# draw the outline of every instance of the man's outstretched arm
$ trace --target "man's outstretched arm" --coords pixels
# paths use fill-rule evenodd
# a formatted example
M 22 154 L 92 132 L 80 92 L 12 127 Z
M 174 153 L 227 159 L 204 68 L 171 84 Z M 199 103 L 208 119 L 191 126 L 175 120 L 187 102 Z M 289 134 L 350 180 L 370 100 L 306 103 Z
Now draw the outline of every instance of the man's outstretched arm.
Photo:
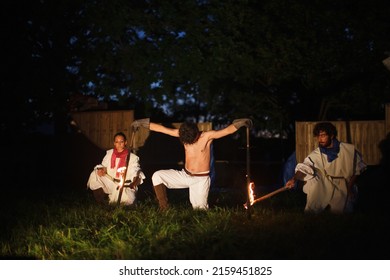
M 212 133 L 211 138 L 216 139 L 221 138 L 230 134 L 232 134 L 236 132 L 240 128 L 246 126 L 244 127 L 252 128 L 252 121 L 248 118 L 245 118 L 241 119 L 237 119 L 232 122 L 232 124 L 220 130 L 216 130 L 212 131 Z
M 149 118 L 147 118 L 143 119 L 135 120 L 131 125 L 132 129 L 135 131 L 139 128 L 141 127 L 149 130 L 152 131 L 163 133 L 171 136 L 178 137 L 179 137 L 179 130 L 174 128 L 169 128 L 162 125 L 151 122 Z
M 179 137 L 179 129 L 175 128 L 169 128 L 159 124 L 154 123 L 150 123 L 150 130 L 153 131 L 162 133 L 175 137 Z

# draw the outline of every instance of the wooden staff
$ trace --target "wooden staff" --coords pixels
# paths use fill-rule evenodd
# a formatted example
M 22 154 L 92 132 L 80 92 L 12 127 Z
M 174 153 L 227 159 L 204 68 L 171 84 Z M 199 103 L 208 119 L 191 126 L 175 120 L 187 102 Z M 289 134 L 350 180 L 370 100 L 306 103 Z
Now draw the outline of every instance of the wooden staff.
M 122 180 L 123 180 L 121 185 L 119 187 L 118 185 L 119 191 L 117 203 L 117 206 L 120 206 L 122 196 L 123 192 L 124 185 L 126 180 L 126 176 L 128 169 L 128 167 L 132 150 L 133 146 L 133 145 L 135 134 L 134 130 L 132 130 L 132 133 L 130 143 L 128 150 L 128 155 L 126 159 L 126 169 L 124 172 Z
M 249 127 L 246 127 L 246 166 L 247 172 L 246 176 L 247 182 L 247 203 L 246 201 L 247 208 L 246 206 L 247 212 L 247 216 L 250 220 L 253 209 L 251 208 L 252 204 L 250 203 L 251 199 L 251 191 L 250 187 L 251 183 L 250 166 L 250 131 Z
M 254 200 L 251 204 L 252 205 L 256 203 L 271 197 L 288 189 L 290 189 L 290 187 L 284 186 L 272 192 L 258 198 Z

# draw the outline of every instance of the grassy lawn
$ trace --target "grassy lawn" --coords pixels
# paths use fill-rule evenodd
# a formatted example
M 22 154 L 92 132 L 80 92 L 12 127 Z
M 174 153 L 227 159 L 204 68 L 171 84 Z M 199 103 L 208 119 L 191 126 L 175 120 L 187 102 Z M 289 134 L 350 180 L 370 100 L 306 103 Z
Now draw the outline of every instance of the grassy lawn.
M 133 207 L 100 206 L 95 204 L 91 194 L 86 190 L 56 192 L 52 191 L 38 192 L 9 193 L 2 197 L 1 214 L 0 256 L 4 259 L 99 259 L 103 260 L 118 259 L 272 259 L 280 260 L 289 259 L 305 260 L 310 259 L 390 259 L 390 253 L 388 211 L 384 211 L 385 207 L 371 207 L 375 204 L 369 200 L 353 214 L 345 215 L 335 215 L 328 213 L 317 215 L 303 214 L 304 198 L 300 191 L 288 191 L 256 204 L 252 208 L 252 212 L 248 212 L 242 205 L 240 194 L 232 192 L 211 192 L 210 199 L 214 202 L 209 211 L 193 211 L 187 201 L 187 194 L 182 192 L 170 192 L 172 207 L 166 212 L 160 214 L 152 194 L 148 193 Z

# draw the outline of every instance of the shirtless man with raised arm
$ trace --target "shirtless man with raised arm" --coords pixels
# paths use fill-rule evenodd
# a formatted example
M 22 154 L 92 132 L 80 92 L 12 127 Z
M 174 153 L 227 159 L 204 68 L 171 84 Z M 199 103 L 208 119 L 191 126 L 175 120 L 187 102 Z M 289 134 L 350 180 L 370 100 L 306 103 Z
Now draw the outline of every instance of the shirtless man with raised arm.
M 183 145 L 185 150 L 185 164 L 182 170 L 169 169 L 156 171 L 152 176 L 152 180 L 156 196 L 159 202 L 160 209 L 164 210 L 168 208 L 168 200 L 166 192 L 166 188 L 175 189 L 189 188 L 189 199 L 194 209 L 208 209 L 208 195 L 210 187 L 210 151 L 212 141 L 234 133 L 243 126 L 251 128 L 253 122 L 249 119 L 240 119 L 234 120 L 232 124 L 221 130 L 212 130 L 203 132 L 199 131 L 197 124 L 189 122 L 184 122 L 179 129 L 166 127 L 159 124 L 149 122 L 149 119 L 135 120 L 132 125 L 133 129 L 140 127 L 148 128 L 153 131 L 169 135 L 174 137 L 178 137 L 180 141 Z

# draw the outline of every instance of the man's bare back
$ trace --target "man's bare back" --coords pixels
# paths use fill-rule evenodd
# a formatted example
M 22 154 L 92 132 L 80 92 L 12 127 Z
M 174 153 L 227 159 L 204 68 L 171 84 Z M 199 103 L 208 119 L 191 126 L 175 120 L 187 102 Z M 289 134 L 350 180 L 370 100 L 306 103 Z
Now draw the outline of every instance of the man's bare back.
M 202 132 L 199 137 L 194 143 L 190 144 L 183 144 L 185 149 L 185 169 L 194 174 L 199 173 L 208 172 L 210 169 L 210 149 L 212 141 L 215 139 L 221 138 L 237 131 L 237 129 L 235 125 L 232 124 L 220 130 L 213 130 Z M 175 137 L 179 137 L 179 129 L 174 128 L 170 128 L 151 122 L 150 125 L 150 130 L 166 134 Z
M 209 172 L 210 168 L 210 148 L 212 140 L 207 137 L 207 132 L 202 132 L 199 138 L 196 143 L 190 144 L 184 144 L 185 152 L 185 169 L 194 174 L 206 172 Z

